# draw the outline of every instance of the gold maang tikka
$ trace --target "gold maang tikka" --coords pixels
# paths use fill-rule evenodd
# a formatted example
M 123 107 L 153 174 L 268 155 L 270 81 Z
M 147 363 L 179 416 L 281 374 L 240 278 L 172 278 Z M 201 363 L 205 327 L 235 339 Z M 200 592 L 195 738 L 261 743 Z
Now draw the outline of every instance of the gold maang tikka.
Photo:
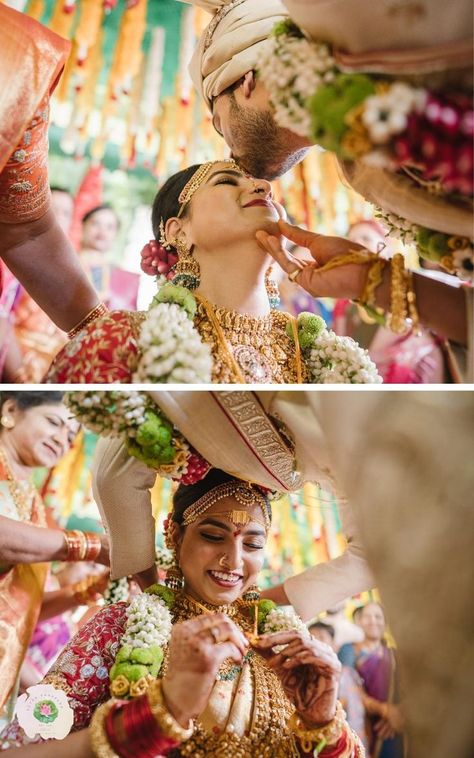
M 233 497 L 246 509 L 235 509 L 219 512 L 219 515 L 225 516 L 237 527 L 246 526 L 251 520 L 262 524 L 267 533 L 270 527 L 270 518 L 266 500 L 263 494 L 250 484 L 242 482 L 226 482 L 214 488 L 193 503 L 184 512 L 182 525 L 189 525 L 202 515 L 213 505 L 223 499 Z M 258 505 L 262 512 L 263 518 L 262 520 L 250 515 L 247 509 L 254 505 Z

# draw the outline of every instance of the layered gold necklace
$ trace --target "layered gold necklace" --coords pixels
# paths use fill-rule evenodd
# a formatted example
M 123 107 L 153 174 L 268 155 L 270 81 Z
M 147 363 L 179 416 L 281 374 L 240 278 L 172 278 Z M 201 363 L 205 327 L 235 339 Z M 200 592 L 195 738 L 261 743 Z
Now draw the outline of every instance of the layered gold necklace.
M 288 721 L 294 709 L 287 698 L 279 680 L 259 655 L 250 651 L 246 655 L 242 666 L 238 666 L 231 660 L 225 661 L 219 670 L 216 680 L 229 686 L 236 686 L 235 681 L 241 675 L 244 664 L 250 669 L 251 687 L 253 694 L 253 704 L 250 730 L 242 736 L 228 730 L 218 733 L 207 731 L 197 720 L 195 732 L 192 737 L 180 746 L 177 752 L 169 755 L 189 756 L 193 758 L 227 758 L 231 756 L 235 758 L 286 758 L 299 756 L 294 737 L 289 730 Z M 246 613 L 247 604 L 241 601 L 225 606 L 212 606 L 196 600 L 183 592 L 177 593 L 173 609 L 174 623 L 192 618 L 201 613 L 223 612 L 232 619 L 243 632 L 253 632 L 254 624 L 251 615 Z M 167 670 L 167 650 L 164 663 L 161 675 Z M 240 678 L 237 686 L 242 687 Z
M 33 506 L 38 493 L 32 482 L 25 480 L 18 481 L 15 477 L 10 464 L 5 450 L 0 445 L 0 462 L 4 468 L 7 481 L 8 488 L 20 520 L 26 522 L 31 521 L 32 517 Z M 42 519 L 45 524 L 44 513 L 41 513 Z
M 304 364 L 300 353 L 295 319 L 288 314 L 274 310 L 264 317 L 251 316 L 215 306 L 201 295 L 194 293 L 198 306 L 195 322 L 196 327 L 206 343 L 210 344 L 214 360 L 213 381 L 223 383 L 301 383 L 305 381 L 306 375 Z M 288 323 L 291 327 L 292 337 L 286 331 Z

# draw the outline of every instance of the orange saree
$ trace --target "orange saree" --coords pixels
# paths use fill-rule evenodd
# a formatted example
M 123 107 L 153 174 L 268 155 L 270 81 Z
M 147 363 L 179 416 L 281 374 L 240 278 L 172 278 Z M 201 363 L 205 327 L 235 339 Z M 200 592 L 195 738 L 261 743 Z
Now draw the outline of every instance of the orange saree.
M 22 223 L 36 220 L 47 212 L 50 201 L 47 158 L 48 154 L 48 131 L 49 97 L 57 83 L 70 50 L 70 42 L 63 39 L 27 16 L 0 3 L 0 223 Z
M 20 564 L 8 567 L 0 566 L 0 723 L 5 717 L 10 719 L 16 696 L 16 687 L 20 668 L 39 615 L 48 567 L 47 563 L 41 564 Z M 9 487 L 5 470 L 0 463 L 0 514 L 10 518 L 18 518 L 14 501 Z M 32 504 L 30 523 L 45 527 L 44 508 L 40 496 L 35 494 Z

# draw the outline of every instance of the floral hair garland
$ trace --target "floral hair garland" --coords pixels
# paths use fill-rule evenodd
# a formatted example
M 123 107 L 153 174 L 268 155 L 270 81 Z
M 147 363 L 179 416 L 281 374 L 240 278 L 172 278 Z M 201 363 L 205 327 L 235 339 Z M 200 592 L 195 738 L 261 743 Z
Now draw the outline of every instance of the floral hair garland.
M 133 381 L 140 383 L 167 383 L 171 382 L 192 383 L 212 383 L 212 355 L 209 346 L 203 342 L 193 322 L 197 306 L 193 293 L 183 287 L 165 281 L 160 287 L 150 307 L 140 335 L 140 346 L 141 358 Z M 340 337 L 326 327 L 324 320 L 320 317 L 309 313 L 300 313 L 297 320 L 299 346 L 308 370 L 310 383 L 352 383 L 356 384 L 371 383 L 380 383 L 382 379 L 368 353 L 349 337 Z M 293 338 L 292 327 L 288 324 L 288 335 Z
M 188 444 L 184 437 L 172 424 L 145 393 L 134 391 L 115 391 L 74 391 L 66 393 L 66 403 L 73 413 L 87 428 L 100 435 L 122 437 L 129 453 L 166 478 L 177 480 L 184 484 L 192 484 L 203 479 L 211 467 L 197 451 Z

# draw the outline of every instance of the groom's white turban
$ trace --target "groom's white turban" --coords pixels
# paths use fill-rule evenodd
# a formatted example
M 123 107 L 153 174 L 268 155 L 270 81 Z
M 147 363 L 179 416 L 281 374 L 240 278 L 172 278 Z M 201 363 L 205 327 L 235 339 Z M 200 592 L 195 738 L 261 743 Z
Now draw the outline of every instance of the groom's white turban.
M 287 17 L 288 13 L 280 0 L 180 0 L 203 8 L 214 16 L 202 35 L 191 61 L 189 69 L 192 80 L 211 110 L 212 99 L 246 74 L 255 68 L 261 56 L 268 37 L 275 23 Z

